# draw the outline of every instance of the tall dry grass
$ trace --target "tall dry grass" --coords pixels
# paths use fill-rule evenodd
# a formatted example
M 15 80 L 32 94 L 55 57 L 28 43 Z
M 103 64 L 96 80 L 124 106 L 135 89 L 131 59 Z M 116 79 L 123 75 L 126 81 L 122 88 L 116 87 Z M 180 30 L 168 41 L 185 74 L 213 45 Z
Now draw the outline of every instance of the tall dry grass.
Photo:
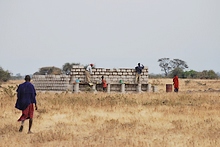
M 27 134 L 28 126 L 28 121 L 25 122 L 23 132 L 18 132 L 20 124 L 17 120 L 22 113 L 14 107 L 16 96 L 12 97 L 5 93 L 1 87 L 0 92 L 0 116 L 1 120 L 0 127 L 0 146 L 34 146 L 38 147 L 45 146 L 75 146 L 79 147 L 86 146 L 104 147 L 113 146 L 121 147 L 128 146 L 159 147 L 215 147 L 220 146 L 220 92 L 217 91 L 220 89 L 220 84 L 218 80 L 180 80 L 180 93 L 166 93 L 165 84 L 172 83 L 170 79 L 150 79 L 149 82 L 153 85 L 157 85 L 158 89 L 158 93 L 125 93 L 127 94 L 113 93 L 109 94 L 105 93 L 83 93 L 77 94 L 66 92 L 38 92 L 37 97 L 39 110 L 35 111 L 32 130 L 35 134 Z M 15 85 L 19 83 L 12 81 L 2 86 L 7 88 L 8 85 Z

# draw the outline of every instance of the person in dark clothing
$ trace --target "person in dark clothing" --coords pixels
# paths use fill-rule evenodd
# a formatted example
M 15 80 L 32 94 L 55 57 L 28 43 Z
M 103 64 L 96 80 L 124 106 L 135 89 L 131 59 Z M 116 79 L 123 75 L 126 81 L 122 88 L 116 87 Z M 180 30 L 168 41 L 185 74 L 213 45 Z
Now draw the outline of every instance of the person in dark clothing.
M 22 111 L 22 115 L 21 116 L 18 120 L 19 121 L 21 121 L 21 125 L 19 131 L 20 132 L 22 132 L 23 128 L 24 121 L 27 119 L 29 119 L 29 126 L 28 133 L 32 133 L 31 130 L 33 120 L 34 106 L 35 104 L 35 110 L 37 110 L 38 109 L 36 99 L 36 92 L 34 87 L 30 82 L 31 79 L 29 75 L 26 75 L 25 78 L 25 82 L 19 85 L 16 91 L 17 91 L 17 100 L 15 105 L 15 109 L 16 108 Z
M 140 78 L 142 71 L 142 69 L 144 69 L 143 63 L 141 67 L 140 63 L 137 64 L 139 65 L 135 67 L 136 76 L 135 79 L 135 83 L 140 83 Z

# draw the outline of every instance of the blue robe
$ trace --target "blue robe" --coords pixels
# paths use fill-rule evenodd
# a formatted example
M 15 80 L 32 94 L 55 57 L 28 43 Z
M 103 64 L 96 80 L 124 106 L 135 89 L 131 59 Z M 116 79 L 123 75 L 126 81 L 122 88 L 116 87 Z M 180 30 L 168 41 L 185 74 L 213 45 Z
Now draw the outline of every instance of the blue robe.
M 20 110 L 24 110 L 32 103 L 36 104 L 36 92 L 34 86 L 29 82 L 25 82 L 21 84 L 20 84 L 17 89 L 16 92 L 17 90 L 17 100 L 15 105 L 15 109 L 16 108 Z

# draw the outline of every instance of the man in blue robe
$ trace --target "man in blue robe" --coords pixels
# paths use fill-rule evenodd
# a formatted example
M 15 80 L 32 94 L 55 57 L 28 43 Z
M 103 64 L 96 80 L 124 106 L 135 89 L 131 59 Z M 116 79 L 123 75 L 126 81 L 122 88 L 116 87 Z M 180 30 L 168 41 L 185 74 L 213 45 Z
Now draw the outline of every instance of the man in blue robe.
M 37 110 L 36 96 L 36 92 L 34 87 L 30 82 L 31 79 L 29 75 L 26 75 L 25 78 L 25 82 L 19 85 L 17 89 L 17 100 L 15 105 L 15 109 L 16 108 L 22 111 L 22 115 L 21 116 L 18 120 L 19 121 L 21 121 L 21 125 L 19 131 L 22 132 L 23 128 L 24 121 L 27 119 L 29 119 L 29 126 L 28 133 L 32 133 L 31 130 L 33 120 L 34 106 L 35 103 L 35 110 Z

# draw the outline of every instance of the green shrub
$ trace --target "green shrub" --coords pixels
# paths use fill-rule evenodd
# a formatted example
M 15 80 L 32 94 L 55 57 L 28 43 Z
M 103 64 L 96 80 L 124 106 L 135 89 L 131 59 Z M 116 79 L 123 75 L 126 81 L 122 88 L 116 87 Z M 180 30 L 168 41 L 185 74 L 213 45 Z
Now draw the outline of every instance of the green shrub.
M 0 69 L 0 84 L 2 82 L 6 82 L 10 79 L 11 75 L 9 71 L 5 71 L 1 66 Z

